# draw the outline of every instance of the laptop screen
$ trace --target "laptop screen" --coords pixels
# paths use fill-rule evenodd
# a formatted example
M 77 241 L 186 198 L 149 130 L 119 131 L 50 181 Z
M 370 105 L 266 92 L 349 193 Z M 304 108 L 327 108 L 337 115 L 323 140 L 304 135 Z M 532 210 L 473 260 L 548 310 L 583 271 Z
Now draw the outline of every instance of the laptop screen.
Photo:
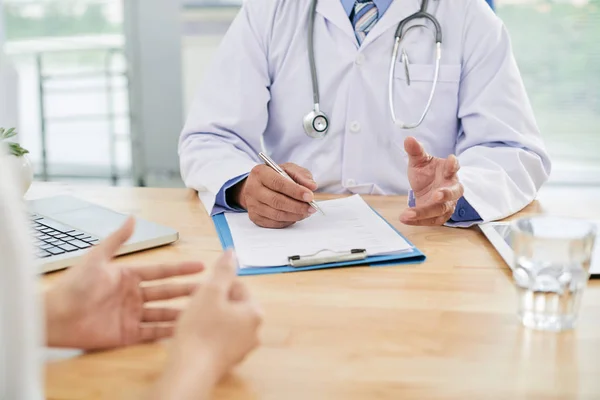
M 493 227 L 497 234 L 501 236 L 508 246 L 511 247 L 510 225 L 508 224 L 496 224 L 498 225 L 493 225 Z

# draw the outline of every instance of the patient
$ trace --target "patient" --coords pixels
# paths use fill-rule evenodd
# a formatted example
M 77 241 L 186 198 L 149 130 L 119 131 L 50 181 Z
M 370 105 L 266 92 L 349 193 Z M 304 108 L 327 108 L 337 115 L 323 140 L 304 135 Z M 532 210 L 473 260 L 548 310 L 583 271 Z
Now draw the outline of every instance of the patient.
M 36 302 L 37 282 L 26 233 L 27 222 L 6 162 L 4 148 L 0 146 L 0 399 L 44 399 L 40 350 L 45 342 L 48 346 L 98 350 L 120 347 L 174 336 L 169 352 L 169 360 L 150 397 L 156 399 L 206 399 L 219 379 L 258 345 L 258 329 L 261 322 L 261 312 L 242 282 L 237 279 L 235 257 L 231 252 L 224 254 L 201 284 L 181 283 L 161 283 L 146 287 L 139 284 L 172 277 L 195 274 L 204 270 L 204 264 L 197 262 L 125 267 L 110 264 L 111 259 L 132 234 L 134 227 L 132 219 L 102 243 L 91 250 L 80 264 L 62 274 L 43 294 L 44 314 L 40 313 Z M 189 304 L 183 311 L 173 307 L 152 307 L 152 302 L 172 299 L 192 295 Z M 45 329 L 41 329 L 41 321 L 45 321 Z

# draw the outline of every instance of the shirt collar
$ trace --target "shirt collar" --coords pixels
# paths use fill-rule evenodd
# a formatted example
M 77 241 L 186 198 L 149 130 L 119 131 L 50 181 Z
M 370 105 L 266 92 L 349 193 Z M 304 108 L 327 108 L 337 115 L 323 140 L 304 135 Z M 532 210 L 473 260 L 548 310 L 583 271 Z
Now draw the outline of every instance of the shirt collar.
M 389 7 L 393 0 L 373 0 L 378 10 L 379 18 L 383 17 L 382 16 Z M 342 5 L 346 13 L 349 17 L 354 7 L 356 0 L 341 0 Z

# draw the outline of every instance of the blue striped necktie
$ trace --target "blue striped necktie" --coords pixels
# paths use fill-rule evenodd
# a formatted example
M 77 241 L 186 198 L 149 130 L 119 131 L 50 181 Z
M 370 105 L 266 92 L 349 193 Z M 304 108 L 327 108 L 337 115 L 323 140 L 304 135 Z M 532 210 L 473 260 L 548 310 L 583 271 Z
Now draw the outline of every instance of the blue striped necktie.
M 357 39 L 359 44 L 362 44 L 368 33 L 377 22 L 379 17 L 377 8 L 372 0 L 356 0 L 356 1 L 352 15 L 352 21 Z

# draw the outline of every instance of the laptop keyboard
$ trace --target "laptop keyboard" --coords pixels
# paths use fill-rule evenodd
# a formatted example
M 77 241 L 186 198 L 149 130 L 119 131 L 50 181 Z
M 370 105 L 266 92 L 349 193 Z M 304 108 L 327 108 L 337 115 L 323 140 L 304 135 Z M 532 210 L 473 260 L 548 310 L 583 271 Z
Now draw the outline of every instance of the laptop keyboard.
M 61 254 L 69 253 L 84 249 L 88 249 L 99 242 L 99 239 L 83 232 L 81 232 L 39 215 L 32 213 L 30 214 L 31 228 L 31 233 L 34 237 L 34 244 L 37 250 L 37 257 L 41 258 L 45 258 Z

